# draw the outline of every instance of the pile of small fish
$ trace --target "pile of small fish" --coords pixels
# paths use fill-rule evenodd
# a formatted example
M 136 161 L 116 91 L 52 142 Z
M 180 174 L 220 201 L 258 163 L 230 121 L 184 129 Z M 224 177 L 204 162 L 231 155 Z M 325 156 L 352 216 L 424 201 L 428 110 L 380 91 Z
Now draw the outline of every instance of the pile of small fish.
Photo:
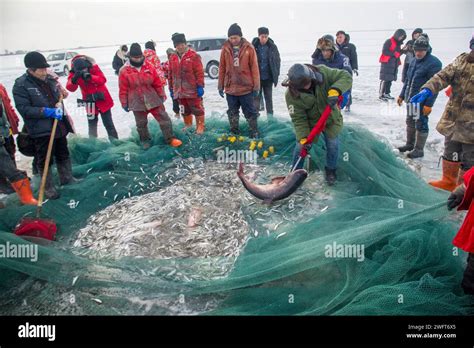
M 238 177 L 236 164 L 222 164 L 215 161 L 189 158 L 175 161 L 174 166 L 154 177 L 157 187 L 161 187 L 158 191 L 123 199 L 89 217 L 87 226 L 80 230 L 74 243 L 76 253 L 93 258 L 119 259 L 125 257 L 147 260 L 159 260 L 159 266 L 137 268 L 140 276 L 157 277 L 166 280 L 188 283 L 197 280 L 210 280 L 228 276 L 238 256 L 250 238 L 285 238 L 289 226 L 326 212 L 331 195 L 320 173 L 312 173 L 301 188 L 288 198 L 269 205 L 264 204 L 244 189 Z M 221 293 L 187 298 L 183 304 L 173 295 L 163 293 L 150 297 L 125 296 L 130 302 L 130 313 L 196 314 L 215 309 L 225 296 Z M 247 175 L 251 178 L 264 183 L 277 174 L 281 175 L 288 171 L 287 165 L 279 164 L 268 166 L 248 166 Z
M 241 195 L 244 191 L 235 173 L 235 167 L 211 161 L 206 162 L 193 158 L 184 160 L 180 167 L 179 179 L 175 180 L 171 179 L 172 184 L 155 192 L 124 199 L 91 216 L 86 227 L 79 231 L 74 247 L 81 248 L 81 253 L 91 255 L 98 258 L 119 258 L 127 256 L 150 259 L 184 259 L 188 258 L 203 259 L 235 259 L 249 237 L 249 228 L 241 209 Z M 172 168 L 156 178 L 157 182 L 168 180 L 176 173 L 176 168 Z M 220 273 L 227 273 L 230 262 L 219 260 Z M 170 269 L 170 276 L 180 272 Z M 188 171 L 182 176 L 185 166 Z M 190 276 L 182 275 L 185 281 Z

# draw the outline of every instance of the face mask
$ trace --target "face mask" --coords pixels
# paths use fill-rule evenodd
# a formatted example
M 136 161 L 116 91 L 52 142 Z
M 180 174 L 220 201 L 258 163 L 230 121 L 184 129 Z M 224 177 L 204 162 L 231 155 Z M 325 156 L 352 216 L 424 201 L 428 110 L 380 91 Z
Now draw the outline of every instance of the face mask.
M 130 60 L 130 64 L 135 67 L 140 67 L 142 66 L 144 62 L 144 58 L 142 59 L 138 62 L 136 62 L 131 59 Z

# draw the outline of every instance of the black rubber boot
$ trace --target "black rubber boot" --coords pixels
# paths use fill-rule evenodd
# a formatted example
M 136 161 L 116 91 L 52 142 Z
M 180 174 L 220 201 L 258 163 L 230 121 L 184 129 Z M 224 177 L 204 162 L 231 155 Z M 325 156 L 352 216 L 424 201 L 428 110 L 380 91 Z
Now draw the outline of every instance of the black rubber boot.
M 235 113 L 236 112 L 228 112 L 228 116 L 230 127 L 230 132 L 236 135 L 240 135 L 239 122 L 239 112 Z
M 407 157 L 412 159 L 419 158 L 420 158 L 424 156 L 424 148 L 428 137 L 428 133 L 422 133 L 418 131 L 416 133 L 416 142 L 414 150 L 407 154 Z
M 249 126 L 250 133 L 249 136 L 250 138 L 255 139 L 259 138 L 260 136 L 258 129 L 258 126 L 257 117 L 251 117 L 247 119 Z
M 2 177 L 0 177 L 0 194 L 11 194 L 15 192 L 15 191 L 12 187 L 7 181 L 6 178 Z
M 61 186 L 62 185 L 66 185 L 73 184 L 80 182 L 81 181 L 73 177 L 72 170 L 72 164 L 70 159 L 67 160 L 61 162 L 57 162 L 57 168 Z
M 325 168 L 325 177 L 326 181 L 329 186 L 333 186 L 336 183 L 337 179 L 336 173 L 336 169 L 330 169 L 326 167 Z
M 402 153 L 413 150 L 415 146 L 416 134 L 416 129 L 412 127 L 407 127 L 407 140 L 405 145 L 397 148 Z
M 45 198 L 48 199 L 54 200 L 59 198 L 60 196 L 59 192 L 56 190 L 51 173 L 51 167 L 46 178 L 45 193 Z M 41 179 L 43 175 L 43 171 L 40 172 L 41 177 Z

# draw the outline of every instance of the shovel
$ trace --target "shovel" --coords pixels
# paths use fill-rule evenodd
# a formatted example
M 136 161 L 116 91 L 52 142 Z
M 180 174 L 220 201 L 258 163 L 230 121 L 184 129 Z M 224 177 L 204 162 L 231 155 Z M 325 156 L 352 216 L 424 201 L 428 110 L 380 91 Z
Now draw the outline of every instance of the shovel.
M 42 219 L 41 214 L 44 198 L 46 181 L 49 170 L 49 167 L 58 121 L 55 117 L 53 123 L 52 130 L 49 141 L 44 169 L 39 192 L 38 203 L 36 211 L 36 217 L 27 217 L 22 219 L 16 227 L 14 233 L 19 236 L 24 237 L 30 237 L 41 238 L 54 241 L 57 230 L 57 226 L 54 220 L 50 219 Z M 61 94 L 56 107 L 61 106 L 63 98 Z M 65 115 L 63 106 L 63 116 Z

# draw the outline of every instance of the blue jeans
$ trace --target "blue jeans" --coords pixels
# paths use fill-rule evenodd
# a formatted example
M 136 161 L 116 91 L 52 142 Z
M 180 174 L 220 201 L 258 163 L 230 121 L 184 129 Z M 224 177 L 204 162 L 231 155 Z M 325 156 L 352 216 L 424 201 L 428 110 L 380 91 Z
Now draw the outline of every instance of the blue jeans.
M 329 169 L 334 170 L 337 168 L 337 164 L 339 155 L 339 138 L 337 137 L 332 139 L 327 136 L 325 132 L 323 132 L 324 137 L 326 146 L 326 167 Z M 297 142 L 294 149 L 293 154 L 293 162 L 292 166 L 294 166 L 298 160 L 301 150 L 302 145 L 298 142 Z M 302 158 L 295 169 L 302 169 L 304 165 L 304 160 Z
M 416 128 L 419 132 L 424 133 L 428 133 L 429 131 L 429 121 L 428 117 L 421 114 L 422 106 L 420 106 L 416 109 L 412 110 L 411 108 L 413 108 L 413 104 L 407 104 L 407 112 L 406 123 L 408 127 Z
M 228 109 L 227 114 L 228 112 L 229 117 L 234 117 L 238 119 L 239 115 L 239 109 L 242 108 L 243 113 L 246 119 L 253 118 L 258 118 L 258 112 L 255 103 L 255 99 L 251 93 L 244 95 L 240 96 L 236 96 L 228 94 L 226 94 L 226 97 L 228 105 Z

